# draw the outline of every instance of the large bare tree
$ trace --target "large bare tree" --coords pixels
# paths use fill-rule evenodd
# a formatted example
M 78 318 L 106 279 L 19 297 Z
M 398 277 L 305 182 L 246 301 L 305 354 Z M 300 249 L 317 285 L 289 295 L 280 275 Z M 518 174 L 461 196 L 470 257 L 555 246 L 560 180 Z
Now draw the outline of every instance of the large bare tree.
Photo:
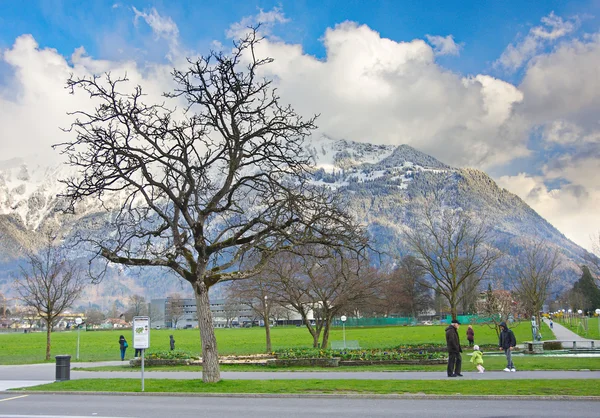
M 433 293 L 427 285 L 423 283 L 425 272 L 420 266 L 418 260 L 414 257 L 409 255 L 401 258 L 396 268 L 391 272 L 387 276 L 383 286 L 383 295 L 386 314 L 397 314 L 408 315 L 417 318 L 419 313 L 425 310 L 433 305 L 433 299 L 430 295 Z
M 535 316 L 539 327 L 539 313 L 542 309 L 544 303 L 548 297 L 551 286 L 556 279 L 555 273 L 561 262 L 561 254 L 558 248 L 541 239 L 536 239 L 534 242 L 524 243 L 524 250 L 515 258 L 515 265 L 511 273 L 512 284 L 515 294 L 522 304 L 523 308 L 527 315 L 531 316 Z
M 20 275 L 15 281 L 15 290 L 26 307 L 32 308 L 43 321 L 46 327 L 46 350 L 45 359 L 49 361 L 51 354 L 51 332 L 58 317 L 67 309 L 72 306 L 83 290 L 84 286 L 81 270 L 77 264 L 67 258 L 65 251 L 59 244 L 55 235 L 47 233 L 45 244 L 38 253 L 26 253 L 26 265 L 20 267 Z
M 195 295 L 198 311 L 204 382 L 220 381 L 218 353 L 208 295 L 208 290 L 218 282 L 242 279 L 255 275 L 266 261 L 282 249 L 307 242 L 353 247 L 362 239 L 362 230 L 341 207 L 339 196 L 310 183 L 311 161 L 303 142 L 315 127 L 315 118 L 303 119 L 290 106 L 282 104 L 270 81 L 259 76 L 262 67 L 271 63 L 272 59 L 258 57 L 256 47 L 260 39 L 256 30 L 251 30 L 246 37 L 235 43 L 231 53 L 215 52 L 189 62 L 189 68 L 172 72 L 176 86 L 160 104 L 145 104 L 141 86 L 131 87 L 126 79 L 109 75 L 69 79 L 68 88 L 85 91 L 96 105 L 95 111 L 76 111 L 70 131 L 77 133 L 75 139 L 60 145 L 79 175 L 67 180 L 67 196 L 73 212 L 81 200 L 91 197 L 102 199 L 118 193 L 123 201 L 107 227 L 113 231 L 82 237 L 94 243 L 98 255 L 111 262 L 131 266 L 155 266 L 167 268 L 191 284 Z M 255 260 L 255 264 L 240 268 L 245 257 Z
M 430 289 L 438 291 L 445 297 L 449 304 L 452 318 L 456 318 L 458 305 L 461 301 L 461 290 L 466 286 L 477 287 L 483 278 L 485 278 L 493 264 L 500 258 L 501 253 L 490 245 L 491 235 L 491 228 L 470 213 L 460 209 L 445 208 L 437 201 L 422 202 L 421 208 L 417 213 L 413 224 L 405 228 L 404 236 L 414 255 L 419 265 L 426 273 L 430 280 L 423 281 Z

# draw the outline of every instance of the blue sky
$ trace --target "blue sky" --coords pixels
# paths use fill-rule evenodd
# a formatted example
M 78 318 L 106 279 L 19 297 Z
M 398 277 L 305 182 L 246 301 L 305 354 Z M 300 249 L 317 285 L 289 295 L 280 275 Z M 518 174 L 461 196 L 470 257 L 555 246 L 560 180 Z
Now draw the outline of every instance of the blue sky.
M 64 81 L 70 73 L 127 72 L 151 92 L 158 93 L 168 88 L 168 70 L 183 63 L 185 57 L 205 53 L 211 48 L 226 48 L 248 23 L 264 20 L 262 53 L 276 58 L 266 75 L 276 79 L 281 96 L 303 114 L 319 113 L 319 134 L 365 142 L 393 144 L 407 143 L 456 167 L 470 166 L 487 171 L 502 186 L 522 197 L 532 207 L 577 243 L 589 248 L 589 234 L 600 229 L 600 176 L 596 176 L 600 166 L 600 0 L 562 1 L 336 1 L 332 0 L 264 1 L 14 1 L 0 0 L 0 123 L 5 128 L 1 141 L 4 158 L 27 156 L 61 140 L 57 123 L 67 123 L 66 112 L 84 104 L 81 98 L 65 97 Z
M 267 11 L 279 7 L 292 22 L 274 33 L 284 40 L 301 44 L 307 53 L 322 58 L 325 54 L 321 38 L 326 29 L 347 20 L 365 24 L 377 31 L 384 37 L 400 41 L 409 41 L 427 35 L 453 35 L 456 42 L 464 44 L 460 59 L 452 57 L 441 59 L 447 68 L 464 73 L 495 72 L 491 65 L 508 45 L 539 22 L 540 18 L 551 13 L 565 17 L 576 15 L 585 16 L 578 32 L 597 30 L 600 0 L 563 1 L 555 0 L 533 1 L 436 1 L 418 0 L 412 1 L 308 0 L 286 1 L 242 1 L 238 0 L 204 1 L 85 1 L 35 0 L 24 2 L 1 0 L 0 5 L 0 48 L 9 47 L 18 36 L 24 33 L 32 34 L 41 47 L 56 48 L 62 55 L 70 55 L 75 48 L 84 46 L 89 54 L 96 58 L 112 57 L 101 39 L 110 32 L 125 35 L 134 45 L 148 34 L 148 28 L 133 27 L 131 7 L 143 10 L 153 7 L 162 15 L 168 15 L 177 23 L 182 40 L 187 44 L 200 50 L 207 48 L 213 40 L 225 40 L 225 29 L 246 16 L 256 14 L 259 9 Z

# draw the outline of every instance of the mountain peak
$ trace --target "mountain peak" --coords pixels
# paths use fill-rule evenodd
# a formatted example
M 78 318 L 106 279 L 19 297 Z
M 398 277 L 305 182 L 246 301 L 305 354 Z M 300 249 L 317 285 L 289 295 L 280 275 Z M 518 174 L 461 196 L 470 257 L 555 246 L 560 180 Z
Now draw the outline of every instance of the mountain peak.
M 402 144 L 394 149 L 392 154 L 380 161 L 377 165 L 378 167 L 383 168 L 399 167 L 407 163 L 413 163 L 424 168 L 446 170 L 451 170 L 452 168 L 433 157 L 418 150 L 406 144 Z

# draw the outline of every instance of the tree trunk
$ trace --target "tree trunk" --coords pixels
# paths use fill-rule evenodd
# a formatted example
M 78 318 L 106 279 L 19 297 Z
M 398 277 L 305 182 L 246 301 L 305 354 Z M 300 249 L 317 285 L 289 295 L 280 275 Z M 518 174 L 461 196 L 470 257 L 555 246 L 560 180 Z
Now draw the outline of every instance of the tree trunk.
M 210 304 L 208 294 L 208 290 L 206 286 L 203 282 L 197 282 L 194 287 L 196 299 L 197 312 L 201 343 L 202 347 L 202 364 L 203 370 L 202 377 L 204 383 L 215 383 L 220 381 L 220 371 L 218 359 L 217 343 L 214 331 L 212 315 L 210 308 Z
M 51 321 L 46 321 L 47 334 L 46 337 L 46 360 L 50 360 L 51 352 Z
M 457 319 L 457 310 L 456 295 L 454 294 L 452 294 L 450 300 L 449 298 L 450 310 L 452 319 Z
M 328 318 L 325 324 L 323 332 L 323 336 L 321 348 L 326 349 L 328 344 L 328 340 L 330 331 L 330 326 L 332 318 Z

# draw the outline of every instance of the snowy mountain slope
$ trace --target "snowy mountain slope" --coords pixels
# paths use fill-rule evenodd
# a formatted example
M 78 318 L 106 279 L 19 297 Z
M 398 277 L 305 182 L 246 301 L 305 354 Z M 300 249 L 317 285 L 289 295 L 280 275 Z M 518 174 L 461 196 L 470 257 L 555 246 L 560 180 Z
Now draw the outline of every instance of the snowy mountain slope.
M 405 254 L 408 250 L 403 244 L 400 231 L 411 215 L 409 203 L 419 196 L 435 193 L 442 197 L 445 205 L 472 210 L 494 226 L 497 233 L 496 246 L 508 254 L 515 254 L 522 250 L 521 239 L 540 236 L 556 244 L 570 261 L 562 267 L 562 287 L 577 279 L 580 275 L 577 265 L 581 263 L 584 250 L 569 240 L 515 195 L 498 187 L 490 177 L 478 170 L 453 168 L 407 145 L 396 147 L 355 142 L 321 136 L 306 145 L 315 165 L 314 182 L 340 191 L 347 196 L 351 210 L 358 220 L 367 224 L 377 249 L 395 254 Z M 56 195 L 62 191 L 62 184 L 57 180 L 69 176 L 69 166 L 45 167 L 38 164 L 27 164 L 21 160 L 0 161 L 0 292 L 9 292 L 5 289 L 24 250 L 39 248 L 43 232 L 51 229 L 66 237 L 91 225 L 108 224 L 111 215 L 99 209 L 98 203 L 92 200 L 85 202 L 79 207 L 77 216 L 64 216 L 55 210 L 61 204 Z M 105 304 L 125 298 L 127 294 L 144 292 L 148 297 L 186 291 L 176 279 L 156 280 L 157 275 L 164 277 L 165 272 L 149 270 L 136 276 L 125 270 L 113 267 L 105 282 L 86 295 L 91 301 Z M 118 207 L 121 198 L 115 195 L 105 202 L 108 207 Z

